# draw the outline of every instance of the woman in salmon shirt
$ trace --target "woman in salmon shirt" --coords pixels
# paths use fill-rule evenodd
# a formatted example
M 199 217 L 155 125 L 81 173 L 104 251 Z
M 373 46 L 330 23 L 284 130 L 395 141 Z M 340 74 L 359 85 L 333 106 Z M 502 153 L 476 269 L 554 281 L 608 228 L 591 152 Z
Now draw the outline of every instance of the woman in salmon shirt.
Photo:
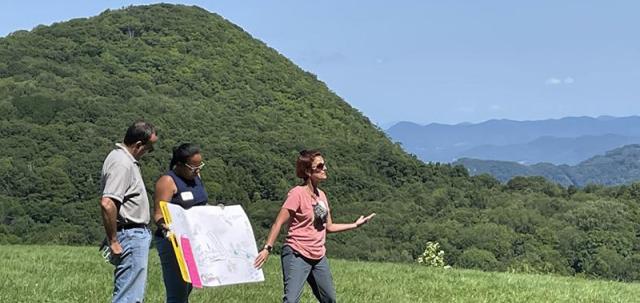
M 330 207 L 324 192 L 318 188 L 318 184 L 327 178 L 327 167 L 321 152 L 303 150 L 296 161 L 296 175 L 303 180 L 302 184 L 291 189 L 271 229 L 266 243 L 255 260 L 255 266 L 259 268 L 266 262 L 275 242 L 282 225 L 288 223 L 288 233 L 282 249 L 281 260 L 282 264 L 284 291 L 283 302 L 299 302 L 305 280 L 309 283 L 315 297 L 321 302 L 336 302 L 336 294 L 328 262 L 325 253 L 325 240 L 327 232 L 332 233 L 354 229 L 368 222 L 375 214 L 366 217 L 360 216 L 354 223 L 346 224 L 338 224 L 332 222 Z

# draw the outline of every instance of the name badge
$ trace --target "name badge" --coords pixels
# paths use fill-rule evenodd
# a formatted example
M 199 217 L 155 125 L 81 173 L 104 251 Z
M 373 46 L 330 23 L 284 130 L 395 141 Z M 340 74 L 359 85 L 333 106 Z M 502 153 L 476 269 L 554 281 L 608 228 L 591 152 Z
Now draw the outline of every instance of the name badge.
M 185 201 L 190 201 L 194 199 L 193 193 L 189 191 L 185 191 L 187 192 L 182 192 L 180 195 L 182 200 Z

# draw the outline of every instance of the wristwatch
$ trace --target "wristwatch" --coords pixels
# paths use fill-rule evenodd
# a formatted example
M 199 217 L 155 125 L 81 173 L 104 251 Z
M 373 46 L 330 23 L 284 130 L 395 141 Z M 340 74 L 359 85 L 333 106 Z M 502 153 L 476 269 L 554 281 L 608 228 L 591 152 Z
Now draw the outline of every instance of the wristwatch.
M 274 247 L 268 244 L 265 244 L 263 248 L 263 249 L 268 251 L 270 253 L 272 250 L 273 248 Z

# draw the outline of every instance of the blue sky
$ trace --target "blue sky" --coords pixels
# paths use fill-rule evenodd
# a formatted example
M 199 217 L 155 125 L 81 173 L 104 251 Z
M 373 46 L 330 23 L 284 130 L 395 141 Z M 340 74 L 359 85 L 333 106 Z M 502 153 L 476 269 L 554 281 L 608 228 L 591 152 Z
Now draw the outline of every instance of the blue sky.
M 383 126 L 402 120 L 425 124 L 434 122 L 445 123 L 476 122 L 492 119 L 532 120 L 570 116 L 597 116 L 602 115 L 625 116 L 640 114 L 640 41 L 638 38 L 640 2 L 632 1 L 315 1 L 266 1 L 184 1 L 175 3 L 199 6 L 223 16 L 274 48 L 304 69 L 316 74 L 332 90 L 375 122 Z M 20 29 L 31 29 L 37 25 L 96 15 L 108 8 L 114 9 L 133 4 L 153 3 L 149 1 L 55 1 L 5 0 L 0 3 L 0 37 Z

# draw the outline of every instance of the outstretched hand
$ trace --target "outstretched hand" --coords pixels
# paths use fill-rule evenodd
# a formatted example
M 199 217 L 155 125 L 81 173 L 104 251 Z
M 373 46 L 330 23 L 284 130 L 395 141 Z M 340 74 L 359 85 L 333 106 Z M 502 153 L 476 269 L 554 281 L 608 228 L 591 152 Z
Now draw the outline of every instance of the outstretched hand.
M 355 223 L 358 227 L 366 223 L 374 217 L 377 214 L 373 213 L 366 217 L 362 216 L 360 216 L 355 222 Z

